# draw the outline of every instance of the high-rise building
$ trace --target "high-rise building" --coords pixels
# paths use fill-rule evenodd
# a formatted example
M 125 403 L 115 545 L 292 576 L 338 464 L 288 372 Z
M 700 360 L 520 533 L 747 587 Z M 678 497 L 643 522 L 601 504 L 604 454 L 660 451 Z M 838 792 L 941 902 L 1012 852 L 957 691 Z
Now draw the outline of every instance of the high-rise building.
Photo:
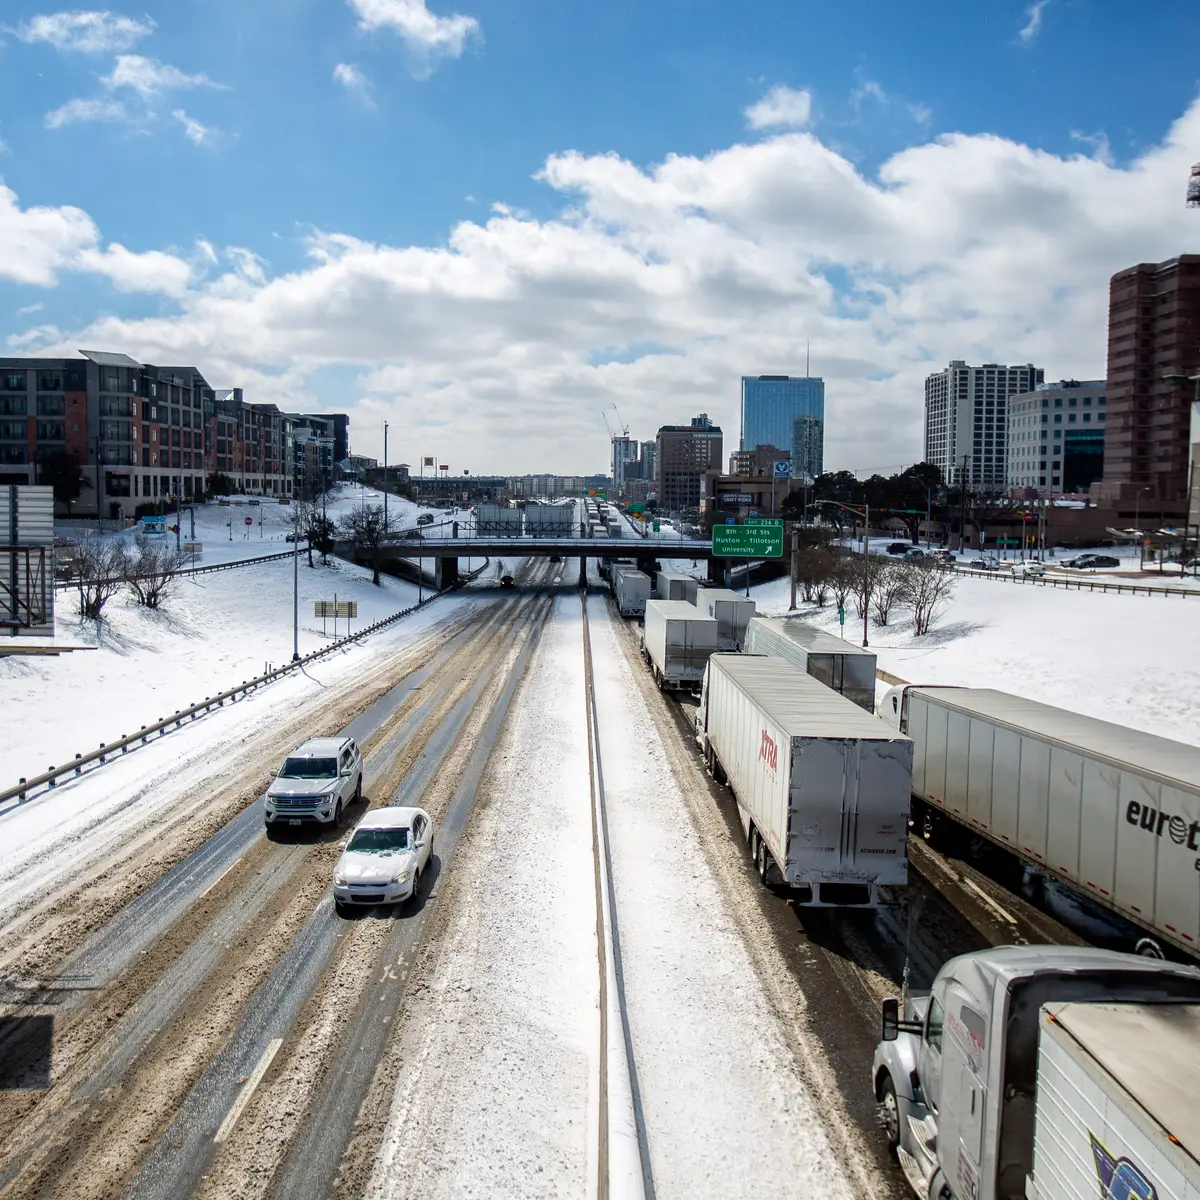
M 1009 397 L 1007 408 L 1007 483 L 1010 490 L 1048 495 L 1086 492 L 1093 483 L 1101 479 L 1104 467 L 1107 419 L 1106 381 L 1102 380 L 1082 381 L 1066 380 L 1040 386 L 1034 391 Z
M 970 366 L 962 360 L 952 360 L 946 369 L 927 376 L 925 383 L 925 415 L 924 460 L 938 467 L 948 482 L 957 482 L 964 477 L 971 487 L 1001 490 L 1006 487 L 1007 408 L 1009 396 L 1032 391 L 1044 381 L 1044 370 L 1030 364 L 1010 366 L 995 363 Z
M 611 472 L 614 486 L 618 493 L 624 482 L 625 474 L 625 464 L 638 459 L 638 442 L 627 435 L 620 435 L 612 438 L 611 445 Z
M 817 377 L 794 377 L 783 375 L 742 376 L 740 449 L 751 449 L 760 444 L 790 449 L 794 472 L 814 478 L 823 468 L 824 380 Z
M 706 414 L 700 414 L 686 426 L 662 426 L 658 431 L 656 442 L 657 500 L 660 507 L 671 512 L 699 506 L 705 473 L 711 470 L 720 471 L 723 457 L 723 431 L 713 424 Z
M 729 474 L 734 476 L 749 477 L 773 477 L 775 463 L 782 461 L 790 463 L 790 451 L 767 445 L 760 445 L 752 449 L 739 449 L 731 454 L 729 460 Z
M 656 478 L 657 472 L 656 464 L 657 448 L 656 440 L 645 440 L 640 443 L 640 456 L 642 464 L 641 479 L 652 481 Z
M 1119 272 L 1111 278 L 1108 341 L 1108 427 L 1103 480 L 1092 492 L 1099 501 L 1131 500 L 1138 494 L 1145 499 L 1180 500 L 1188 493 L 1190 407 L 1195 395 L 1195 377 L 1200 371 L 1200 255 L 1183 255 L 1165 262 L 1143 263 Z

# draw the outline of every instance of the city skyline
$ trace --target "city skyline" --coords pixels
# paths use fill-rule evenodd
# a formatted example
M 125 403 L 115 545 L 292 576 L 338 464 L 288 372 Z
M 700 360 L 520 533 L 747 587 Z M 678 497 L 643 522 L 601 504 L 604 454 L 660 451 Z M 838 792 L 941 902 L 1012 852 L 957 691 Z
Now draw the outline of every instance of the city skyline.
M 429 453 L 473 470 L 602 470 L 610 450 L 600 414 L 613 403 L 642 435 L 700 408 L 735 430 L 738 378 L 749 366 L 797 363 L 807 341 L 821 349 L 813 368 L 839 398 L 825 429 L 825 466 L 870 471 L 920 458 L 922 379 L 945 361 L 1038 361 L 1056 378 L 1103 375 L 1108 276 L 1132 263 L 1160 261 L 1200 247 L 1200 226 L 1181 201 L 1200 135 L 1195 79 L 1150 52 L 1185 37 L 1189 9 L 1177 4 L 1122 15 L 1053 0 L 1029 35 L 1024 4 L 977 12 L 938 2 L 914 16 L 864 17 L 858 2 L 803 17 L 784 3 L 767 3 L 754 24 L 705 1 L 681 29 L 661 0 L 611 16 L 539 5 L 514 15 L 490 3 L 330 4 L 293 23 L 274 8 L 214 0 L 126 13 L 17 10 L 3 31 L 0 223 L 10 249 L 0 266 L 0 308 L 8 355 L 60 355 L 99 344 L 148 362 L 189 362 L 256 402 L 349 412 L 366 454 L 381 455 L 384 419 L 404 456 Z M 934 76 L 898 50 L 944 46 L 973 48 Z M 800 21 L 824 51 L 798 67 L 783 51 Z M 630 77 L 610 106 L 607 62 L 624 50 Z M 390 19 L 401 7 L 420 13 L 416 24 Z

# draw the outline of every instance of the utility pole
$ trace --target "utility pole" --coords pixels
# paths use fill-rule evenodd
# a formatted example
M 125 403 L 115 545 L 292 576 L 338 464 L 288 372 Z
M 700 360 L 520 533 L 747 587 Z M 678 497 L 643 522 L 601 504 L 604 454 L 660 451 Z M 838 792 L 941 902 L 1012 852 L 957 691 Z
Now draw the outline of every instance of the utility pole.
M 293 545 L 293 608 L 294 644 L 293 661 L 298 661 L 299 657 L 298 646 L 298 558 L 299 536 L 299 509 L 293 509 L 294 522 Z
M 177 516 L 175 532 L 176 534 L 177 552 L 181 551 L 182 504 L 182 486 L 177 496 Z
M 927 487 L 927 518 L 925 530 L 926 534 L 926 550 L 930 550 L 931 516 L 931 502 L 932 488 Z
M 964 455 L 962 469 L 960 477 L 960 536 L 959 553 L 963 555 L 965 546 L 965 522 L 966 502 L 967 468 L 968 456 Z
M 864 574 L 863 603 L 863 630 L 862 647 L 868 648 L 868 617 L 869 607 L 866 583 L 869 577 L 869 506 L 869 502 L 864 502 L 864 520 L 863 569 Z
M 388 487 L 387 454 L 388 422 L 384 421 L 384 428 L 383 451 L 383 459 L 384 511 L 384 525 L 385 535 L 388 528 Z
M 790 597 L 789 610 L 793 612 L 796 608 L 798 573 L 798 559 L 799 531 L 793 528 L 791 535 L 790 584 Z

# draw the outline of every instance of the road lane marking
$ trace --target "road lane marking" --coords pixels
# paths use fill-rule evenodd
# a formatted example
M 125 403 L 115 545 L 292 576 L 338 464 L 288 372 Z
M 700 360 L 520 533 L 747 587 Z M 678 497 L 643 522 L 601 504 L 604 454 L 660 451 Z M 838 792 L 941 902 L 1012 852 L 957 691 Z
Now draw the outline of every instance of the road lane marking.
M 275 1038 L 269 1042 L 253 1071 L 242 1088 L 229 1112 L 213 1139 L 214 1144 L 221 1144 L 231 1135 L 235 1126 L 282 1044 L 282 1038 Z

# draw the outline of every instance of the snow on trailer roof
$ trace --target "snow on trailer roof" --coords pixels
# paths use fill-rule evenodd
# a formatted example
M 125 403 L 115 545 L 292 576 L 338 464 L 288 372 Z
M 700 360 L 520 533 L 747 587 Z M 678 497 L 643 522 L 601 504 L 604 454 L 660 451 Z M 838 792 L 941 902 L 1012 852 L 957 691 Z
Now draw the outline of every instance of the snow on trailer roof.
M 1181 785 L 1200 793 L 1200 748 L 993 689 L 918 686 L 908 688 L 966 715 L 977 715 L 1013 730 L 1081 750 L 1098 759 L 1157 778 L 1173 786 Z
M 1195 1081 L 1200 1070 L 1200 1005 L 1067 1003 L 1047 1006 L 1047 1015 L 1120 1083 L 1133 1099 L 1193 1158 L 1200 1158 L 1200 1108 L 1195 1099 Z
M 797 618 L 755 616 L 749 624 L 786 636 L 812 653 L 851 655 L 863 655 L 874 658 L 874 651 L 863 648 L 849 641 L 820 629 Z
M 725 673 L 741 688 L 753 696 L 754 701 L 790 736 L 908 742 L 908 738 L 788 661 L 770 656 L 739 653 L 716 653 L 710 657 L 710 666 Z

